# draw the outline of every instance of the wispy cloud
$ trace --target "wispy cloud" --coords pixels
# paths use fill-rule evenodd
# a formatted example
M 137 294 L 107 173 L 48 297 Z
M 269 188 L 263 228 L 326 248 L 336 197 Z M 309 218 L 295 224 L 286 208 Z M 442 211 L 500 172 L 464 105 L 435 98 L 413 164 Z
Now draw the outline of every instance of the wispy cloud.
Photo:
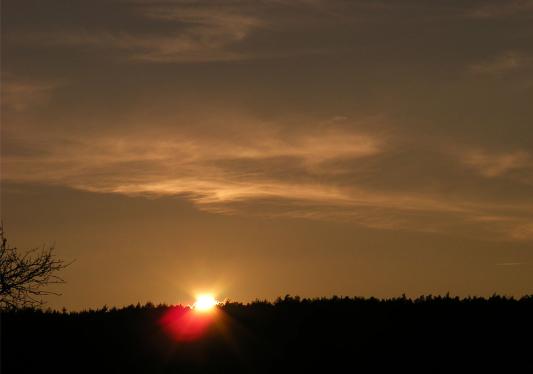
M 533 56 L 528 54 L 515 51 L 508 51 L 503 54 L 479 63 L 474 64 L 470 66 L 471 71 L 478 74 L 498 74 L 515 71 L 533 66 Z
M 519 266 L 524 264 L 525 263 L 517 262 L 506 262 L 502 263 L 498 263 L 495 265 L 500 266 Z
M 21 43 L 42 44 L 53 46 L 60 46 L 90 48 L 123 52 L 128 59 L 152 62 L 200 62 L 237 60 L 251 57 L 247 54 L 234 48 L 239 43 L 246 39 L 253 30 L 261 26 L 261 21 L 251 15 L 241 14 L 237 7 L 225 5 L 221 7 L 211 2 L 195 4 L 189 2 L 163 3 L 142 2 L 127 10 L 131 13 L 131 20 L 137 19 L 139 24 L 146 26 L 138 29 L 135 24 L 119 28 L 109 26 L 96 28 L 76 27 L 63 28 L 34 32 L 21 32 L 13 37 Z
M 89 191 L 148 196 L 179 195 L 194 202 L 201 209 L 229 214 L 250 214 L 347 221 L 370 227 L 452 233 L 470 231 L 515 240 L 528 240 L 532 200 L 528 189 L 533 183 L 528 88 L 517 93 L 507 76 L 522 79 L 533 65 L 528 39 L 532 26 L 524 16 L 531 2 L 426 2 L 314 0 L 233 1 L 106 1 L 60 0 L 54 8 L 39 0 L 8 1 L 4 40 L 9 68 L 21 77 L 28 70 L 36 80 L 4 79 L 2 136 L 2 178 L 6 181 L 55 184 Z M 354 119 L 381 116 L 386 123 L 360 123 Z M 64 77 L 70 84 L 55 92 L 57 77 Z M 499 142 L 503 120 L 509 129 L 505 141 Z M 233 64 L 191 64 L 195 62 L 245 61 Z M 466 65 L 473 77 L 456 79 Z M 477 145 L 449 150 L 448 144 L 464 143 Z M 497 29 L 486 27 L 487 22 L 503 22 Z M 463 14 L 477 8 L 467 19 Z
M 533 14 L 533 1 L 529 0 L 520 0 L 494 1 L 484 1 L 479 5 L 472 7 L 467 13 L 471 18 L 488 19 L 511 16 L 517 14 Z
M 520 225 L 519 225 L 512 230 L 511 234 L 513 238 L 520 240 L 533 240 L 533 223 L 529 222 L 531 223 L 527 223 Z
M 5 73 L 2 78 L 1 91 L 2 96 L 1 105 L 3 109 L 12 109 L 18 112 L 37 107 L 47 102 L 52 91 L 60 85 L 60 82 L 55 82 L 15 77 L 14 75 Z
M 334 159 L 369 157 L 381 152 L 381 141 L 369 135 L 331 130 L 283 136 L 270 131 L 264 132 L 259 130 L 242 141 L 174 135 L 165 139 L 152 139 L 149 146 L 142 137 L 123 136 L 83 141 L 72 139 L 64 141 L 61 149 L 49 149 L 48 155 L 37 160 L 23 155 L 4 155 L 5 179 L 24 181 L 46 181 L 89 190 L 132 194 L 137 193 L 161 195 L 168 194 L 193 194 L 196 201 L 203 204 L 251 198 L 272 197 L 296 198 L 314 200 L 346 200 L 341 192 L 325 183 L 309 183 L 314 176 L 331 172 L 320 168 L 323 162 Z M 292 172 L 297 173 L 305 182 L 291 184 L 274 179 L 281 178 Z
M 463 162 L 477 171 L 482 175 L 489 178 L 498 177 L 506 174 L 512 171 L 527 168 L 533 168 L 533 161 L 530 154 L 526 151 L 520 150 L 502 153 L 491 152 L 482 150 L 473 150 L 465 153 L 464 155 Z
M 390 140 L 369 132 L 339 127 L 333 124 L 289 132 L 280 129 L 286 126 L 257 124 L 244 127 L 238 136 L 230 135 L 220 138 L 201 133 L 180 133 L 150 135 L 150 142 L 146 142 L 147 134 L 102 135 L 98 137 L 61 139 L 61 147 L 50 147 L 39 154 L 24 153 L 2 154 L 3 176 L 4 181 L 55 184 L 92 192 L 150 196 L 180 196 L 190 200 L 200 209 L 217 213 L 301 218 L 323 220 L 346 221 L 372 228 L 409 230 L 431 232 L 446 232 L 467 224 L 496 227 L 495 234 L 515 240 L 532 240 L 526 218 L 517 218 L 515 213 L 528 208 L 447 197 L 438 194 L 372 189 L 356 182 L 357 171 L 365 160 L 375 158 L 389 152 Z M 507 162 L 497 167 L 489 166 L 489 174 L 500 173 L 509 168 Z M 345 166 L 335 166 L 347 161 L 351 166 L 347 171 Z

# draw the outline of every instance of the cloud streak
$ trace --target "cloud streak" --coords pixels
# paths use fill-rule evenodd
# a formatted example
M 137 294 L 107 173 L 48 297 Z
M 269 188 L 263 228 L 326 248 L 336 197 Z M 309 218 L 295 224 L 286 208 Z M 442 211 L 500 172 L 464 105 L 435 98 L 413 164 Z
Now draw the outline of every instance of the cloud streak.
M 13 110 L 19 112 L 45 104 L 49 99 L 51 92 L 61 84 L 58 82 L 42 81 L 20 78 L 11 75 L 6 73 L 3 76 L 1 87 L 2 98 L 1 103 L 2 109 Z
M 479 150 L 474 150 L 466 153 L 463 161 L 466 165 L 470 166 L 476 170 L 482 175 L 489 178 L 502 176 L 515 170 L 526 169 L 533 169 L 533 160 L 528 152 L 521 150 L 505 153 L 498 153 Z
M 520 70 L 532 67 L 533 65 L 533 57 L 527 54 L 514 51 L 509 51 L 499 56 L 471 66 L 471 71 L 478 74 L 501 74 Z
M 527 207 L 479 200 L 450 198 L 436 193 L 420 193 L 415 190 L 395 192 L 370 188 L 362 182 L 359 172 L 368 160 L 379 158 L 394 146 L 390 139 L 363 131 L 329 125 L 288 133 L 281 130 L 287 126 L 257 123 L 246 127 L 246 133 L 220 138 L 200 133 L 172 133 L 145 141 L 147 134 L 111 135 L 100 137 L 63 139 L 61 148 L 47 148 L 39 154 L 4 154 L 2 160 L 4 181 L 23 183 L 43 183 L 65 186 L 91 192 L 149 196 L 180 196 L 192 201 L 199 209 L 215 213 L 255 215 L 266 217 L 287 217 L 350 222 L 372 228 L 435 232 L 454 231 L 461 227 L 496 227 L 495 233 L 512 240 L 532 240 L 528 222 Z M 490 157 L 484 154 L 472 154 L 468 160 L 469 165 L 478 168 L 485 177 L 495 177 L 515 168 L 527 158 L 517 154 Z M 385 174 L 388 167 L 383 165 Z
M 533 174 L 532 168 L 531 85 L 524 85 L 532 65 L 530 3 L 523 1 L 500 2 L 354 1 L 71 1 L 5 0 L 2 71 L 11 73 L 2 86 L 2 180 L 20 183 L 52 184 L 101 193 L 152 196 L 180 196 L 194 202 L 198 208 L 220 213 L 346 221 L 368 227 L 459 234 L 521 241 L 530 239 Z
M 244 59 L 250 57 L 229 48 L 245 38 L 252 25 L 236 25 L 232 23 L 224 24 L 215 23 L 215 24 L 202 24 L 181 32 L 166 33 L 162 35 L 150 35 L 125 32 L 84 32 L 66 33 L 62 32 L 50 33 L 29 34 L 21 37 L 24 42 L 43 43 L 52 46 L 58 46 L 95 48 L 101 51 L 110 50 L 119 50 L 127 53 L 127 59 L 136 61 L 157 62 L 191 62 L 230 61 Z M 233 22 L 229 18 L 227 22 Z
M 512 16 L 518 14 L 525 15 L 529 15 L 533 14 L 533 1 L 529 0 L 511 0 L 507 1 L 487 1 L 469 10 L 468 15 L 473 18 L 486 19 L 492 19 Z

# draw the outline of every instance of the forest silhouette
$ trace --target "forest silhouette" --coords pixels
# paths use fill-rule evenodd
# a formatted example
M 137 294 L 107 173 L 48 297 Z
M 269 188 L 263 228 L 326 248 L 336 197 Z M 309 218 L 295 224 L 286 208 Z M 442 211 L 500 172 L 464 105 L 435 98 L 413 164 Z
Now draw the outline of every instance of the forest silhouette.
M 202 332 L 187 339 L 179 339 L 165 326 L 170 316 L 182 316 L 195 312 L 191 307 L 148 304 L 74 312 L 33 309 L 20 309 L 2 312 L 2 373 L 54 372 L 131 373 L 306 372 L 395 372 L 400 371 L 434 373 L 465 372 L 533 372 L 533 295 L 517 299 L 498 296 L 487 298 L 461 298 L 446 296 L 425 296 L 413 300 L 404 297 L 389 299 L 336 297 L 316 299 L 303 299 L 288 295 L 273 302 L 257 301 L 247 304 L 227 302 L 218 306 Z

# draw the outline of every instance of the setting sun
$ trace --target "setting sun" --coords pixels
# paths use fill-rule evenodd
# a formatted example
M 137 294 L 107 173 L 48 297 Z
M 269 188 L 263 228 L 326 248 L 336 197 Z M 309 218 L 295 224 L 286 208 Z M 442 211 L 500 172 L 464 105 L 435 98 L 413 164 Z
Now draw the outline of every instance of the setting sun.
M 195 310 L 201 311 L 203 312 L 212 310 L 217 304 L 218 303 L 216 299 L 211 295 L 199 295 L 196 299 L 196 301 L 193 306 Z

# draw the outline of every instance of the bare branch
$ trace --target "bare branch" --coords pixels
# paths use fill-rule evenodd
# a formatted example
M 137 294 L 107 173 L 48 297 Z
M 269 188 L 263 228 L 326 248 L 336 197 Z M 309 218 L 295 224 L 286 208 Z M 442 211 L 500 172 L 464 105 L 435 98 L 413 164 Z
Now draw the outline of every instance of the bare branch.
M 44 304 L 42 297 L 48 295 L 60 295 L 57 293 L 43 289 L 43 288 L 51 284 L 60 284 L 65 282 L 56 273 L 71 264 L 55 257 L 53 246 L 32 249 L 22 254 L 19 253 L 16 247 L 10 247 L 5 236 L 3 224 L 0 224 L 0 310 L 5 309 L 25 307 L 36 307 Z

